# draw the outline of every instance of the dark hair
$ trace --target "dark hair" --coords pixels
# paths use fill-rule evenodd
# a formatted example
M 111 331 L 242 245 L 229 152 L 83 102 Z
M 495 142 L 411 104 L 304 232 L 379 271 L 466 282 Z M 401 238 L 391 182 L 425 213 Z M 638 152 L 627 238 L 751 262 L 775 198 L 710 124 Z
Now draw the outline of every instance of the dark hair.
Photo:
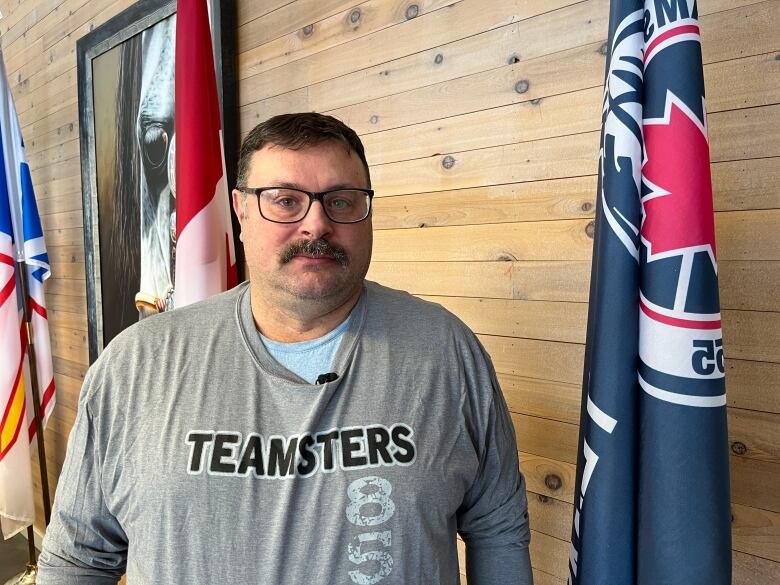
M 255 126 L 245 138 L 240 148 L 237 178 L 237 189 L 248 187 L 246 183 L 253 154 L 262 149 L 267 143 L 285 148 L 296 150 L 330 141 L 340 142 L 350 151 L 354 151 L 364 165 L 369 188 L 371 184 L 369 168 L 362 143 L 356 132 L 334 117 L 314 112 L 277 115 Z

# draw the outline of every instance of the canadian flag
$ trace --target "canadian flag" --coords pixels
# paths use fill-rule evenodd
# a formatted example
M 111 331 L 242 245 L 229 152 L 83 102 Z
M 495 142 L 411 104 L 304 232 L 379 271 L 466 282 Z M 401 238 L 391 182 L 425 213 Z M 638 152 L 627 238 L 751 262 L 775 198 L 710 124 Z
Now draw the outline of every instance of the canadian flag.
M 181 307 L 226 290 L 237 284 L 236 256 L 233 238 L 224 157 L 220 114 L 207 5 L 205 0 L 178 0 L 175 63 L 176 183 L 176 214 L 175 307 Z

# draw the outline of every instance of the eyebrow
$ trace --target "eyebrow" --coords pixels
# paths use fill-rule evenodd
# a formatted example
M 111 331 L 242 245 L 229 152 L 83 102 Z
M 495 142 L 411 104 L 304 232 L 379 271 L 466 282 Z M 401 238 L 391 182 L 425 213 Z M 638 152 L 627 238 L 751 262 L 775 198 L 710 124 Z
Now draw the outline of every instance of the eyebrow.
M 308 190 L 303 188 L 300 184 L 284 181 L 277 181 L 273 182 L 271 186 L 276 187 L 294 189 L 308 192 Z M 355 187 L 354 185 L 347 183 L 340 183 L 333 185 L 324 191 L 328 191 L 344 189 L 363 189 L 363 187 Z

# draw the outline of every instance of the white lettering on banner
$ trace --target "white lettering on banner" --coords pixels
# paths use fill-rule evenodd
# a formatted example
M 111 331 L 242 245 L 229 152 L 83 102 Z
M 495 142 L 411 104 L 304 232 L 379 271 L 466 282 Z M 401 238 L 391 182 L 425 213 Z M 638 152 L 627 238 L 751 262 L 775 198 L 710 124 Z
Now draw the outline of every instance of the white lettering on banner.
M 578 504 L 575 507 L 575 514 L 574 527 L 576 535 L 579 539 L 579 524 L 580 512 L 584 503 L 584 497 L 586 493 L 589 482 L 592 477 L 599 459 L 599 456 L 591 449 L 586 440 L 583 440 L 583 454 L 585 462 L 581 484 L 581 492 Z M 588 393 L 587 400 L 587 412 L 590 419 L 600 428 L 611 435 L 618 421 L 607 414 L 596 405 Z M 573 575 L 576 576 L 577 572 L 577 564 L 578 552 L 572 544 L 570 555 L 570 564 Z M 569 583 L 571 583 L 571 574 L 569 578 Z
M 582 493 L 583 498 L 586 493 L 587 487 L 597 464 L 599 458 L 595 451 L 594 453 L 586 441 L 583 441 L 583 447 L 585 462 L 583 473 L 581 493 Z
M 680 327 L 660 322 L 647 316 L 644 311 L 640 311 L 640 324 L 639 355 L 642 362 L 652 369 L 674 376 L 698 379 L 704 378 L 715 379 L 724 377 L 723 372 L 717 367 L 705 373 L 706 370 L 696 371 L 698 364 L 694 366 L 693 355 L 694 350 L 700 349 L 696 342 L 710 340 L 713 344 L 722 343 L 722 333 L 720 328 L 712 329 Z M 657 339 L 664 339 L 663 343 L 658 343 Z M 717 361 L 717 356 L 713 352 L 713 359 Z
M 346 516 L 350 523 L 359 527 L 380 525 L 389 520 L 395 512 L 395 505 L 390 496 L 392 492 L 391 482 L 376 476 L 367 476 L 354 481 L 348 486 L 347 493 L 350 501 L 346 510 Z M 391 530 L 361 533 L 354 537 L 348 547 L 348 557 L 351 562 L 359 566 L 368 563 L 375 569 L 371 574 L 358 569 L 348 571 L 351 581 L 359 585 L 374 585 L 391 573 L 393 565 L 393 559 L 389 551 L 382 549 L 391 547 L 392 542 Z
M 646 8 L 643 15 L 644 40 L 646 45 L 649 45 L 672 26 L 679 26 L 689 24 L 698 26 L 698 14 L 695 0 L 655 0 L 646 3 Z
M 643 71 L 634 58 L 640 53 L 642 40 L 642 31 L 624 35 L 624 31 L 643 19 L 643 12 L 639 10 L 628 15 L 620 24 L 615 31 L 604 95 L 602 111 L 604 129 L 600 151 L 602 166 L 601 196 L 604 219 L 631 256 L 639 262 L 639 250 L 636 238 L 640 229 L 629 220 L 626 214 L 608 200 L 603 178 L 607 167 L 630 173 L 637 193 L 640 193 L 642 153 L 641 135 L 625 127 L 629 119 L 632 127 L 641 128 L 642 106 L 638 101 L 625 99 L 625 95 L 630 95 L 636 92 L 636 86 L 627 79 L 642 79 Z M 614 139 L 614 152 L 611 160 L 606 160 L 605 151 L 605 141 L 607 137 Z M 629 169 L 623 165 L 630 165 Z
M 638 377 L 639 383 L 643 390 L 651 396 L 660 400 L 680 405 L 707 408 L 714 408 L 726 406 L 726 397 L 725 393 L 717 396 L 698 396 L 672 392 L 658 388 L 650 384 L 639 375 Z
M 587 411 L 592 420 L 602 429 L 606 432 L 610 434 L 612 433 L 617 423 L 617 420 L 608 415 L 597 406 L 588 395 L 587 402 Z

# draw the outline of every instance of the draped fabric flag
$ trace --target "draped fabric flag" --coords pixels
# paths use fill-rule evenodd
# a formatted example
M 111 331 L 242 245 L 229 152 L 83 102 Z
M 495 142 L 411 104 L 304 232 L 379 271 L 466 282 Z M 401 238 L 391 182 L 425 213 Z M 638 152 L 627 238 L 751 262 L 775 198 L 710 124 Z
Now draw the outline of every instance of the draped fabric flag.
M 237 285 L 236 258 L 232 230 L 229 200 L 224 160 L 220 114 L 211 38 L 206 0 L 178 0 L 177 9 L 175 68 L 176 179 L 176 222 L 177 236 L 175 270 L 175 306 L 181 307 Z
M 53 370 L 46 309 L 43 291 L 43 281 L 50 276 L 49 262 L 18 121 L 2 57 L 0 52 L 0 144 L 3 166 L 0 170 L 0 357 L 0 497 L 0 525 L 4 538 L 9 538 L 31 524 L 34 518 L 32 475 L 30 459 L 36 433 L 28 358 L 28 340 L 23 315 L 23 301 L 19 279 L 23 278 L 15 261 L 25 262 L 32 335 L 35 350 L 42 418 L 45 423 L 52 411 L 55 401 Z
M 603 109 L 596 226 L 593 256 L 569 584 L 724 585 L 731 583 L 731 554 L 726 403 L 712 196 L 697 8 L 695 0 L 612 0 Z

